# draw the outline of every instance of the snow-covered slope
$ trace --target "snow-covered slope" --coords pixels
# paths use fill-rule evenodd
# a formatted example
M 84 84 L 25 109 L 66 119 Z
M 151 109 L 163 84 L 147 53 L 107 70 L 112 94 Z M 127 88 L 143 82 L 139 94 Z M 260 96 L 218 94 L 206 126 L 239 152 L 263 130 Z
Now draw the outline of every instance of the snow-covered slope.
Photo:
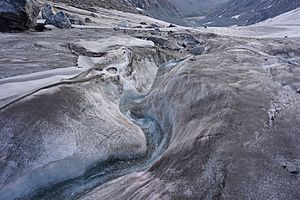
M 222 6 L 214 13 L 203 20 L 199 21 L 199 24 L 209 24 L 209 26 L 221 26 L 242 25 L 249 25 L 257 23 L 277 16 L 300 7 L 300 1 L 298 0 L 242 0 L 244 1 L 238 0 L 231 0 Z
M 277 26 L 300 26 L 300 8 L 298 8 L 296 9 L 291 11 L 280 15 L 276 17 L 268 19 L 268 20 L 259 23 L 256 25 L 272 26 L 276 25 Z
M 287 38 L 285 37 L 291 38 L 300 37 L 300 8 L 298 8 L 280 15 L 273 18 L 268 19 L 262 22 L 257 23 L 250 26 L 238 26 L 222 27 L 218 27 L 199 28 L 197 29 L 206 32 L 217 33 L 215 34 L 223 35 L 239 37 L 264 38 Z

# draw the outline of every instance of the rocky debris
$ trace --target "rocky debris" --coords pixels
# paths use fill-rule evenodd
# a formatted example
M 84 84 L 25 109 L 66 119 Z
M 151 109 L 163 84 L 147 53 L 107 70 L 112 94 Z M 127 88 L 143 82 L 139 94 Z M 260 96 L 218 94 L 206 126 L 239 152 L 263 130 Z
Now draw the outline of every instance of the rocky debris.
M 143 28 L 143 26 L 141 25 L 136 25 L 138 26 L 134 26 L 131 28 Z
M 154 23 L 152 23 L 148 25 L 144 28 L 154 28 L 152 29 L 159 28 L 163 28 L 159 25 Z
M 158 32 L 162 31 L 159 29 L 161 28 L 155 28 L 154 30 Z
M 123 21 L 119 23 L 118 26 L 119 27 L 125 28 L 129 28 L 129 22 L 127 21 Z
M 100 17 L 95 13 L 90 13 L 90 16 L 96 18 Z
M 164 49 L 173 50 L 177 51 L 181 49 L 182 47 L 171 41 L 169 41 L 169 40 L 162 37 L 154 36 L 149 36 L 151 37 L 147 36 L 149 37 L 140 37 L 142 38 L 146 38 L 146 39 L 151 41 L 155 43 L 158 46 Z
M 48 4 L 45 4 L 41 11 L 42 18 L 46 20 L 47 19 L 54 15 L 55 13 L 53 6 L 51 4 L 47 3 Z
M 92 23 L 93 22 L 90 18 L 86 17 L 84 20 L 85 23 Z
M 192 48 L 199 44 L 200 44 L 199 40 L 198 40 L 192 35 L 188 33 L 185 33 L 181 34 L 177 34 L 176 36 L 177 42 L 180 46 Z
M 68 19 L 70 20 L 71 24 L 80 25 L 85 25 L 85 21 L 79 16 L 74 14 L 65 13 Z
M 177 51 L 182 50 L 191 52 L 188 52 L 194 55 L 200 55 L 204 52 L 205 48 L 205 45 L 201 43 L 192 35 L 188 33 L 172 33 L 168 35 L 167 39 L 166 37 L 158 36 L 154 34 L 151 36 L 140 36 L 137 38 L 143 38 L 149 40 L 150 40 L 163 49 L 165 49 Z
M 288 173 L 293 174 L 298 174 L 300 173 L 300 169 L 296 164 L 288 162 L 289 163 L 284 164 L 283 167 Z
M 167 28 L 171 28 L 178 27 L 176 25 L 172 24 L 171 24 L 167 26 Z
M 35 26 L 38 14 L 39 14 L 40 7 L 39 6 L 35 0 L 1 0 L 0 3 L 0 31 L 2 32 L 13 31 L 21 31 L 28 30 L 33 27 Z
M 52 25 L 56 27 L 64 29 L 64 28 L 68 29 L 71 28 L 71 23 L 69 19 L 63 11 L 60 11 L 55 13 L 53 8 L 51 4 L 47 4 L 43 7 L 42 12 L 42 16 L 44 20 L 45 18 L 45 24 Z
M 71 28 L 71 24 L 70 20 L 69 20 L 64 12 L 60 11 L 58 12 L 54 15 L 50 16 L 52 17 L 47 18 L 45 23 L 51 25 L 52 25 L 59 28 L 64 28 L 68 29 Z
M 36 26 L 34 28 L 36 31 L 41 32 L 45 30 L 45 24 L 43 23 L 36 23 Z
M 196 55 L 200 55 L 204 52 L 205 48 L 205 46 L 196 46 L 194 47 L 190 50 L 190 52 L 191 54 Z

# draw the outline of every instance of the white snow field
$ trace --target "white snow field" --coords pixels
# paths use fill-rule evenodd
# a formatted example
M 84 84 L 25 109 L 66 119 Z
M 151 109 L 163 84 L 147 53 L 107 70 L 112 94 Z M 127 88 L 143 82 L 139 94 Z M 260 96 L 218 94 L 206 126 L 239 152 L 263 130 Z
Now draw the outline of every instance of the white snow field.
M 264 38 L 271 38 L 294 37 L 300 37 L 300 8 L 291 11 L 280 15 L 262 22 L 249 26 L 243 26 L 237 27 L 239 26 L 225 27 L 209 27 L 206 29 L 199 27 L 200 31 L 210 32 L 222 35 L 232 36 L 239 37 Z
M 300 8 L 296 8 L 298 9 L 293 10 L 275 17 L 273 18 L 267 19 L 266 21 L 258 23 L 257 25 L 266 26 L 300 26 Z

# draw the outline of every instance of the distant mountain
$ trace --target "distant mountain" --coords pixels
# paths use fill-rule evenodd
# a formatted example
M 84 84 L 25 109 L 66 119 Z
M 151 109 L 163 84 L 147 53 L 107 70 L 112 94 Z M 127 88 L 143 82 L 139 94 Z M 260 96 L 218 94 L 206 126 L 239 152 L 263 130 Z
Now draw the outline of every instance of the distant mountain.
M 183 17 L 188 17 L 207 16 L 205 15 L 210 14 L 215 11 L 216 11 L 217 7 L 229 1 L 230 0 L 167 0 L 172 4 L 179 10 Z
M 126 2 L 129 2 L 139 10 L 143 13 L 150 16 L 154 18 L 160 19 L 165 21 L 183 25 L 185 25 L 185 22 L 183 21 L 179 11 L 175 8 L 175 6 L 171 4 L 168 0 L 129 0 Z
M 286 12 L 293 10 L 300 7 L 300 0 L 230 0 L 230 1 L 219 7 L 217 11 L 203 19 L 196 22 L 201 25 L 218 26 L 245 25 L 249 25 L 254 24 L 279 15 Z

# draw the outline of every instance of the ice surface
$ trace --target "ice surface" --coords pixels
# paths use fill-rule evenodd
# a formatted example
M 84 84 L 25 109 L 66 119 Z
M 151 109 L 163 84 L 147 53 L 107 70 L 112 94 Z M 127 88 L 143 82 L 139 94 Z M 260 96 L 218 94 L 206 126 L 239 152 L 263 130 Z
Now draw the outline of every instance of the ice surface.
M 26 95 L 38 90 L 44 87 L 62 82 L 65 79 L 71 78 L 82 71 L 76 67 L 71 67 L 65 68 L 56 69 L 40 72 L 12 77 L 4 79 L 0 79 L 0 108 L 19 98 Z

